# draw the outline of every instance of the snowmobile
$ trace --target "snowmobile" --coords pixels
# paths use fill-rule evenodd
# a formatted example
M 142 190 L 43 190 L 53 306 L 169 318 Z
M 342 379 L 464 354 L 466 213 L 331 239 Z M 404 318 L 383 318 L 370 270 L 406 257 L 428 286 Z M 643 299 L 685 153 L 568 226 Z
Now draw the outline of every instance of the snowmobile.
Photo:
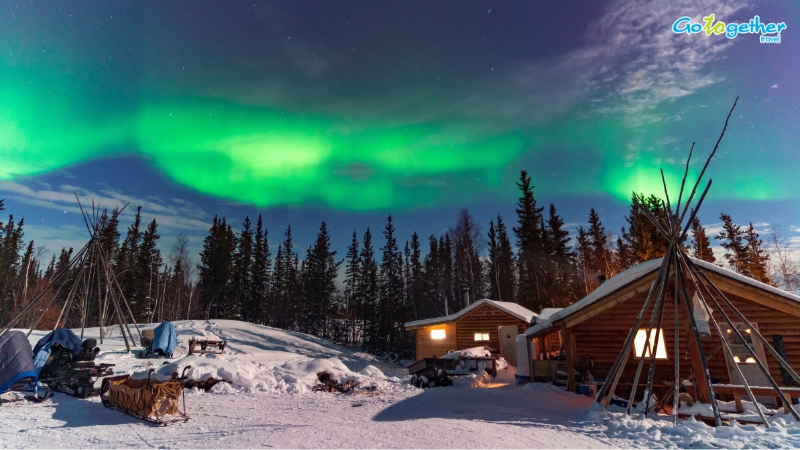
M 34 364 L 30 343 L 24 334 L 19 331 L 11 330 L 0 335 L 0 394 L 7 392 L 31 392 L 33 396 L 26 396 L 25 399 L 40 402 L 53 396 L 52 390 L 48 389 L 44 396 L 40 396 L 38 392 L 38 372 Z
M 48 385 L 50 389 L 76 397 L 83 398 L 100 395 L 100 390 L 95 387 L 96 382 L 100 377 L 113 375 L 113 364 L 97 364 L 93 361 L 99 352 L 96 339 L 87 339 L 81 342 L 79 338 L 70 330 L 65 328 L 59 328 L 50 333 L 38 342 L 35 351 L 35 364 L 40 365 L 39 380 Z

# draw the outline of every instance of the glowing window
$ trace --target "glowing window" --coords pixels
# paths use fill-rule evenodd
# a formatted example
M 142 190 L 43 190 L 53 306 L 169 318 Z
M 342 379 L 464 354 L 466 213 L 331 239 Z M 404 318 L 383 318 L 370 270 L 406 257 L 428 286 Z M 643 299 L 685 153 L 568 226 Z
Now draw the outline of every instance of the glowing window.
M 447 338 L 446 337 L 446 331 L 441 329 L 437 330 L 431 330 L 431 338 L 435 340 L 439 340 Z
M 490 340 L 489 333 L 474 333 L 474 340 L 477 341 L 488 341 Z
M 645 357 L 651 357 L 650 348 L 655 347 L 656 329 L 651 330 L 649 342 L 650 343 L 649 348 L 646 348 L 646 329 L 639 329 L 634 340 L 635 354 L 635 358 L 640 358 L 643 352 Z M 658 347 L 656 353 L 656 359 L 667 359 L 667 354 L 664 337 L 663 330 L 658 333 Z
M 754 364 L 756 363 L 755 359 L 751 356 L 750 356 L 745 359 L 745 363 L 750 364 Z M 736 363 L 741 363 L 741 360 L 739 356 L 734 355 L 733 358 Z

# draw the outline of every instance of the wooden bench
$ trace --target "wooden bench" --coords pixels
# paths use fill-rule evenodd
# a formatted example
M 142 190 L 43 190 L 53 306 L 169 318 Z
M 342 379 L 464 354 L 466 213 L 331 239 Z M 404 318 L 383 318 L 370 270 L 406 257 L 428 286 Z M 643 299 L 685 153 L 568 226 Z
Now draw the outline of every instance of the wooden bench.
M 742 401 L 742 396 L 747 396 L 746 386 L 740 385 L 714 384 L 713 387 L 715 394 L 728 394 L 733 395 L 737 412 L 742 414 L 744 411 Z M 750 388 L 754 396 L 763 396 L 776 397 L 775 391 L 770 387 L 751 387 Z M 800 398 L 800 388 L 781 387 L 780 390 L 787 398 Z M 784 412 L 789 413 L 788 405 L 784 404 Z

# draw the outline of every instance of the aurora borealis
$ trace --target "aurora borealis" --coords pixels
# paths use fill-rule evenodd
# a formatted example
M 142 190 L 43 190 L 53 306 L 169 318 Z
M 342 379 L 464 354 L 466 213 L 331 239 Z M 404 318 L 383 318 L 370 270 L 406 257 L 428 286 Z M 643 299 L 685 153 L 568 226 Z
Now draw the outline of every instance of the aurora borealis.
M 188 191 L 199 193 L 199 207 L 212 217 L 227 202 L 234 202 L 250 215 L 272 208 L 291 209 L 300 222 L 329 210 L 353 219 L 467 207 L 508 212 L 516 198 L 514 183 L 521 168 L 531 171 L 541 201 L 586 211 L 598 201 L 624 209 L 632 191 L 660 193 L 659 167 L 677 185 L 690 144 L 697 141 L 694 163 L 709 153 L 735 96 L 742 98 L 711 175 L 715 182 L 709 201 L 720 208 L 734 203 L 800 205 L 800 166 L 797 68 L 800 7 L 787 1 L 735 6 L 719 2 L 580 2 L 543 6 L 528 2 L 440 2 L 432 6 L 411 2 L 353 2 L 345 4 L 310 2 L 8 2 L 0 11 L 0 180 L 24 184 L 71 171 L 83 174 L 78 186 L 95 190 L 82 167 L 103 165 L 109 180 L 130 168 L 118 158 L 134 158 L 167 181 L 157 193 L 133 181 L 103 187 L 125 195 L 177 197 Z M 669 29 L 679 16 L 699 17 L 711 12 L 726 22 L 745 22 L 754 15 L 788 24 L 780 44 L 759 44 L 757 36 L 674 35 Z M 757 206 L 738 220 L 761 220 Z M 788 212 L 786 227 L 800 221 L 798 212 Z M 17 215 L 47 206 L 30 204 Z M 616 228 L 622 217 L 606 218 Z

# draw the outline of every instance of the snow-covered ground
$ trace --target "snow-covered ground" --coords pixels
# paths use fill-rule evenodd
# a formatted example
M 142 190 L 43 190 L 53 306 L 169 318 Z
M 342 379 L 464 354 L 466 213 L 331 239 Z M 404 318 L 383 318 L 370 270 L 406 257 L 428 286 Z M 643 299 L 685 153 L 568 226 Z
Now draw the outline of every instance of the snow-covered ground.
M 748 426 L 712 428 L 690 420 L 676 427 L 664 421 L 631 420 L 613 412 L 597 411 L 590 398 L 566 393 L 550 385 L 513 386 L 512 376 L 500 376 L 494 380 L 474 376 L 452 387 L 421 390 L 409 386 L 405 368 L 380 362 L 370 355 L 343 348 L 316 337 L 239 322 L 222 320 L 177 322 L 180 343 L 173 360 L 139 359 L 126 352 L 120 337 L 111 337 L 102 346 L 99 361 L 116 364 L 114 372 L 144 375 L 151 366 L 167 377 L 187 364 L 194 366 L 189 377 L 202 378 L 212 375 L 234 382 L 219 384 L 207 392 L 189 389 L 185 398 L 190 422 L 160 428 L 103 407 L 97 398 L 81 400 L 58 393 L 48 402 L 38 404 L 12 400 L 19 394 L 4 394 L 0 414 L 0 447 L 215 447 L 354 447 L 521 448 L 681 447 L 800 447 L 800 427 L 778 418 L 770 429 Z M 311 391 L 320 370 L 325 370 L 341 381 L 354 381 L 374 390 L 351 394 L 339 394 Z M 198 335 L 228 340 L 226 354 L 185 357 L 189 337 Z M 32 334 L 32 345 L 45 333 Z M 87 337 L 96 337 L 98 329 L 90 329 Z

